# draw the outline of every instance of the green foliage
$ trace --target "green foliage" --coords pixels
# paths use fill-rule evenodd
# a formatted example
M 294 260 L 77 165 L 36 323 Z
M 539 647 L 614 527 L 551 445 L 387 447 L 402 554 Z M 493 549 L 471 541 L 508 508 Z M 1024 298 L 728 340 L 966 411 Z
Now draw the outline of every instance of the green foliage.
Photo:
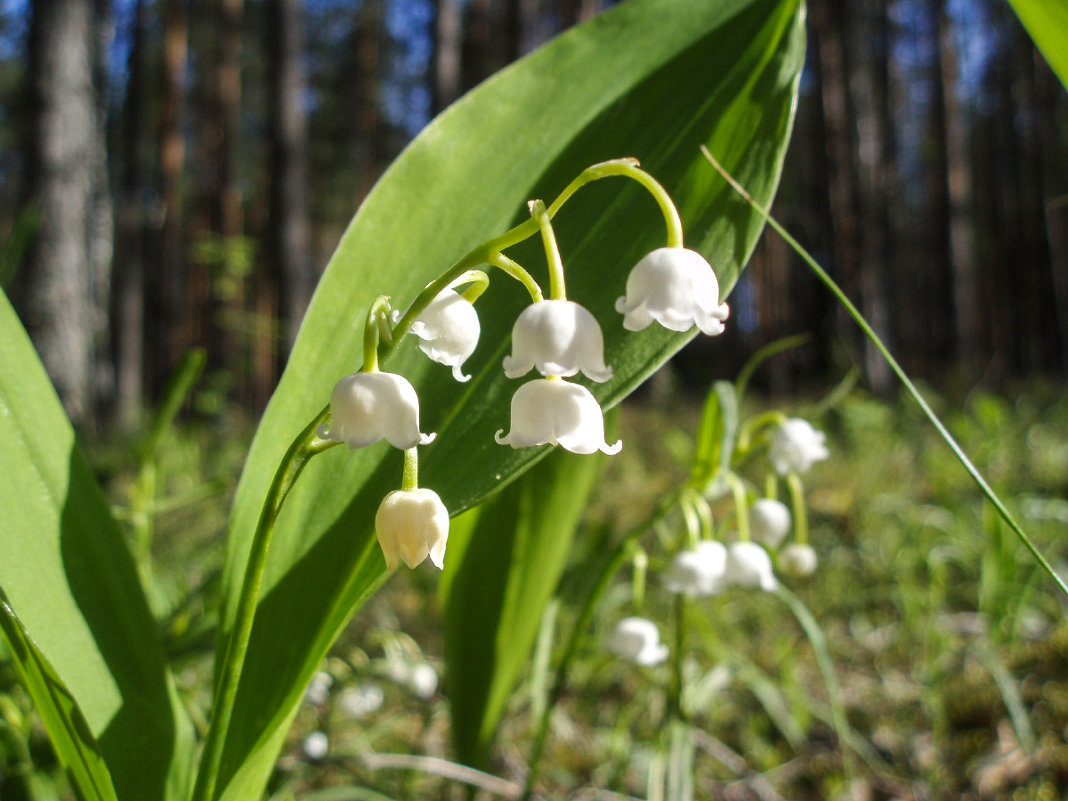
M 1064 0 L 1009 0 L 1017 15 L 1063 85 L 1068 89 L 1068 2 Z
M 544 460 L 499 494 L 468 514 L 474 520 L 454 530 L 450 537 L 449 558 L 441 586 L 444 608 L 446 660 L 454 745 L 458 760 L 469 765 L 482 767 L 498 724 L 517 679 L 528 663 L 542 615 L 562 573 L 581 518 L 606 456 L 578 456 L 562 451 Z
M 317 290 L 285 374 L 257 433 L 236 498 L 225 575 L 221 638 L 230 631 L 251 536 L 268 483 L 288 443 L 325 402 L 333 383 L 359 364 L 362 313 L 377 294 L 390 293 L 398 306 L 475 245 L 522 218 L 527 199 L 554 194 L 589 163 L 622 155 L 636 156 L 678 198 L 690 245 L 715 263 L 725 291 L 734 283 L 760 231 L 760 220 L 718 183 L 696 150 L 704 142 L 722 157 L 764 201 L 771 198 L 790 126 L 803 48 L 799 3 L 743 0 L 722 3 L 639 0 L 607 13 L 535 53 L 478 89 L 432 124 L 393 165 L 354 218 Z M 230 799 L 256 794 L 263 785 L 307 681 L 349 616 L 386 577 L 371 525 L 379 501 L 400 479 L 400 454 L 381 446 L 350 453 L 339 447 L 312 462 L 281 513 L 268 560 L 258 611 L 222 764 L 219 791 Z M 454 513 L 467 509 L 546 452 L 505 449 L 492 441 L 494 431 L 507 426 L 508 399 L 515 386 L 499 370 L 510 328 L 525 298 L 506 281 L 498 280 L 480 300 L 483 346 L 468 363 L 475 377 L 463 386 L 406 346 L 387 365 L 412 380 L 423 399 L 424 429 L 439 434 L 419 465 L 421 483 L 436 490 Z M 565 208 L 555 222 L 569 271 L 569 293 L 601 319 L 608 320 L 627 273 L 641 255 L 662 242 L 652 205 L 635 186 L 594 187 Z M 615 404 L 689 337 L 655 329 L 631 336 L 615 325 L 606 333 L 606 354 L 616 378 L 593 390 L 602 404 Z M 535 250 L 516 248 L 515 257 L 529 264 Z
M 76 701 L 47 660 L 31 639 L 0 590 L 0 628 L 4 641 L 12 652 L 16 669 L 53 739 L 54 746 L 70 775 L 72 784 L 86 801 L 115 801 L 116 797 L 111 778 L 96 741 Z
M 81 790 L 87 798 L 108 796 L 95 762 L 85 773 L 74 772 L 73 765 L 95 752 L 94 737 L 120 798 L 175 799 L 184 797 L 191 759 L 191 729 L 165 669 L 153 621 L 127 548 L 75 439 L 73 431 L 27 337 L 5 297 L 0 299 L 0 450 L 12 468 L 0 485 L 0 507 L 5 510 L 5 523 L 0 529 L 0 587 L 21 624 L 4 627 L 14 656 L 27 682 L 61 758 L 72 768 L 72 780 L 93 780 Z M 88 731 L 74 724 L 84 718 Z M 70 695 L 53 695 L 62 686 Z M 25 636 L 26 647 L 16 640 Z

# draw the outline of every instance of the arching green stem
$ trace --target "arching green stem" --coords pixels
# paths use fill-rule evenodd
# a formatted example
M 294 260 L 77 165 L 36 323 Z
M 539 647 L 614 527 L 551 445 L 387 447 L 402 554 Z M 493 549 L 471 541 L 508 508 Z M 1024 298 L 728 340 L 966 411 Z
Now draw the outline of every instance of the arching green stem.
M 746 489 L 740 478 L 734 472 L 727 472 L 725 477 L 732 493 L 735 505 L 739 540 L 747 543 L 751 538 L 748 505 Z
M 774 472 L 769 470 L 766 474 L 765 479 L 765 497 L 772 500 L 777 500 L 778 481 L 777 476 Z
M 544 298 L 541 288 L 528 272 L 512 259 L 499 252 L 492 252 L 487 258 L 487 263 L 501 270 L 522 284 L 530 296 L 533 302 L 539 302 Z
M 380 343 L 389 344 L 392 340 L 392 332 L 390 318 L 391 307 L 387 296 L 379 296 L 372 303 L 368 311 L 365 323 L 363 343 L 364 351 L 362 372 L 376 372 L 379 368 L 379 358 L 378 354 Z
M 632 606 L 636 615 L 640 615 L 644 605 L 646 582 L 648 567 L 648 555 L 644 549 L 636 545 L 634 549 L 632 560 L 633 575 L 632 584 Z
M 802 481 L 797 473 L 791 472 L 787 478 L 787 484 L 790 492 L 793 509 L 793 521 L 795 532 L 795 539 L 797 544 L 802 545 L 807 544 L 808 534 L 808 527 L 807 508 Z
M 320 426 L 329 420 L 330 413 L 328 405 L 306 426 L 289 447 L 281 461 L 266 495 L 252 540 L 233 623 L 223 654 L 215 690 L 214 714 L 208 729 L 193 795 L 193 801 L 209 801 L 213 800 L 227 732 L 229 727 L 245 658 L 248 648 L 256 607 L 270 543 L 282 504 L 311 457 L 339 443 L 319 438 L 317 432 Z
M 660 208 L 664 218 L 666 227 L 666 245 L 670 247 L 683 247 L 683 232 L 681 220 L 670 196 L 661 184 L 650 175 L 639 168 L 639 160 L 632 158 L 624 158 L 601 162 L 586 169 L 567 186 L 548 208 L 550 218 L 554 216 L 561 206 L 580 188 L 588 183 L 608 177 L 619 176 L 629 178 L 637 182 L 651 194 Z
M 566 300 L 566 288 L 563 264 L 553 229 L 544 202 L 538 198 L 529 202 L 531 216 L 537 223 L 540 230 L 547 261 L 550 280 L 550 298 L 554 300 Z
M 460 294 L 464 299 L 473 304 L 489 286 L 489 278 L 487 274 L 481 270 L 469 270 L 464 273 L 458 278 L 452 282 L 451 288 L 464 285 L 468 285 L 466 289 Z
M 780 425 L 786 421 L 787 417 L 782 411 L 772 410 L 750 418 L 743 423 L 740 428 L 738 442 L 738 452 L 745 455 L 754 445 L 753 439 L 766 428 Z
M 406 491 L 410 491 L 418 488 L 418 447 L 413 447 L 405 450 L 404 455 L 401 489 Z
M 685 485 L 679 502 L 690 505 L 698 521 L 699 539 L 704 540 L 714 539 L 714 522 L 711 508 L 707 500 L 702 493 L 690 485 Z M 691 543 L 692 548 L 697 543 Z

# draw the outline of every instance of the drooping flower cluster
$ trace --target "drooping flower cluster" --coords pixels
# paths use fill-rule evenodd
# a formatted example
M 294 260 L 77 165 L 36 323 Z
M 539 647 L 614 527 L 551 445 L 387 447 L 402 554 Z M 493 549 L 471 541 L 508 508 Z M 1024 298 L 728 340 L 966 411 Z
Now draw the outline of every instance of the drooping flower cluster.
M 473 303 L 490 282 L 481 270 L 456 271 L 430 285 L 404 314 L 391 310 L 388 298 L 379 298 L 369 311 L 364 335 L 364 369 L 340 380 L 332 392 L 329 423 L 319 427 L 319 437 L 359 449 L 383 439 L 405 451 L 405 480 L 403 488 L 386 496 L 376 516 L 376 531 L 389 569 L 402 561 L 412 568 L 428 557 L 441 568 L 448 534 L 448 513 L 437 494 L 416 485 L 416 447 L 433 442 L 435 435 L 419 431 L 419 399 L 407 378 L 378 370 L 379 341 L 389 347 L 406 330 L 393 331 L 391 326 L 404 326 L 419 339 L 419 347 L 430 359 L 450 367 L 457 382 L 471 379 L 462 367 L 475 350 L 482 330 Z M 613 369 L 606 363 L 604 337 L 599 322 L 587 308 L 565 297 L 563 266 L 546 206 L 538 199 L 529 206 L 545 246 L 552 292 L 548 300 L 525 270 L 500 252 L 472 251 L 523 283 L 534 301 L 521 312 L 513 325 L 511 354 L 503 359 L 504 374 L 515 380 L 534 370 L 541 375 L 521 385 L 510 400 L 510 430 L 499 429 L 494 437 L 499 444 L 522 448 L 551 444 L 579 454 L 618 453 L 623 443 L 608 444 L 601 405 L 588 387 L 564 379 L 579 375 L 601 384 L 613 379 Z M 699 253 L 682 247 L 681 223 L 670 199 L 656 182 L 644 174 L 637 179 L 657 198 L 668 226 L 668 246 L 654 250 L 639 261 L 627 279 L 625 294 L 615 303 L 626 330 L 639 332 L 655 322 L 672 331 L 687 331 L 695 326 L 709 336 L 721 333 L 730 310 L 719 298 L 719 283 L 711 266 Z M 636 160 L 611 161 L 616 173 L 636 177 Z

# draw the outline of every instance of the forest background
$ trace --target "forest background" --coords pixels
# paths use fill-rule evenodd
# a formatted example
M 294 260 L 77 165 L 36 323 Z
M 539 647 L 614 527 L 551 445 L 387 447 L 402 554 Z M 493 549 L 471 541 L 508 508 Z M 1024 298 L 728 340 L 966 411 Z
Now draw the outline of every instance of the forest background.
M 0 15 L 0 283 L 14 301 L 73 420 L 84 428 L 137 424 L 146 405 L 158 399 L 184 352 L 201 345 L 208 353 L 208 373 L 197 403 L 205 414 L 234 402 L 258 414 L 274 386 L 320 272 L 359 202 L 405 144 L 438 112 L 469 88 L 561 30 L 601 11 L 598 0 L 94 0 L 4 0 Z M 913 375 L 945 384 L 1001 386 L 1019 376 L 1065 376 L 1068 330 L 1068 96 L 1007 5 L 999 0 L 812 0 L 808 16 L 809 45 L 797 120 L 774 212 L 824 263 Z M 731 298 L 734 323 L 720 345 L 696 341 L 675 359 L 675 374 L 695 390 L 731 374 L 757 346 L 787 334 L 814 332 L 812 343 L 768 365 L 763 388 L 787 392 L 857 364 L 877 392 L 893 386 L 885 365 L 781 240 L 764 238 Z M 470 195 L 456 202 L 478 204 L 475 177 Z

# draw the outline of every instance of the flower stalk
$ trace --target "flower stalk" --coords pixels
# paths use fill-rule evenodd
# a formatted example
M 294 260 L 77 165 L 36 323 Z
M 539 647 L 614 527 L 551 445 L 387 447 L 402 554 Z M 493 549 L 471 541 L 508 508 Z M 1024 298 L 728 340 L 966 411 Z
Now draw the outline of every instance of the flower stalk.
M 193 801 L 211 801 L 214 797 L 226 736 L 231 720 L 252 630 L 256 607 L 270 544 L 281 507 L 296 481 L 311 458 L 339 443 L 319 438 L 317 429 L 329 420 L 330 414 L 328 405 L 302 430 L 290 445 L 280 463 L 267 493 L 252 540 L 233 623 L 224 651 L 215 690 L 214 714 L 208 729 L 193 794 Z

